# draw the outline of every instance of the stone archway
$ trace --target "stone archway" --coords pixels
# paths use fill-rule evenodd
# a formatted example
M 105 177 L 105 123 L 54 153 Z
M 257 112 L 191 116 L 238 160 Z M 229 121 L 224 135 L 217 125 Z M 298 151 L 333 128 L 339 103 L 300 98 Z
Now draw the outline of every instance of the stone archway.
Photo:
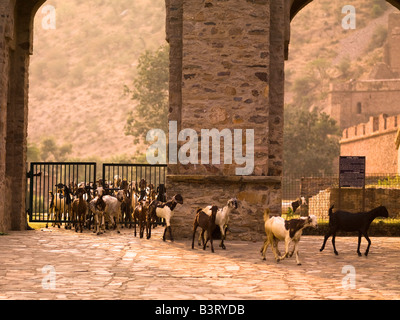
M 261 239 L 263 232 L 263 210 L 268 207 L 275 214 L 281 214 L 281 190 L 283 127 L 283 100 L 285 21 L 284 0 L 234 0 L 228 1 L 166 0 L 167 15 L 166 20 L 167 39 L 170 44 L 170 104 L 169 121 L 176 121 L 178 132 L 184 128 L 190 128 L 200 133 L 201 129 L 254 130 L 254 170 L 249 176 L 236 176 L 235 171 L 239 164 L 169 164 L 167 182 L 171 192 L 183 194 L 185 204 L 176 214 L 177 236 L 188 236 L 193 222 L 193 212 L 196 207 L 213 203 L 223 206 L 230 197 L 237 197 L 240 202 L 240 213 L 232 217 L 237 228 L 234 234 L 241 239 Z M 32 52 L 32 28 L 35 12 L 46 0 L 0 0 L 0 13 L 6 17 L 0 26 L 0 97 L 1 107 L 0 130 L 0 230 L 24 230 L 26 226 L 25 204 L 27 115 L 28 109 L 28 79 L 29 57 Z M 246 143 L 242 140 L 242 148 Z

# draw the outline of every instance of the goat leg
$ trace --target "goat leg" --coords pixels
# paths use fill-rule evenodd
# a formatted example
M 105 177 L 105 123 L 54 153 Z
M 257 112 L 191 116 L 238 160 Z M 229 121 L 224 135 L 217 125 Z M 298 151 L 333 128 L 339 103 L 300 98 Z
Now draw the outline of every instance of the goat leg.
M 173 243 L 174 240 L 172 234 L 172 230 L 171 226 L 167 227 L 169 228 L 170 238 L 170 239 Z
M 166 226 L 164 230 L 163 237 L 163 241 L 166 241 L 166 233 L 168 226 Z
M 213 241 L 212 234 L 212 230 L 210 229 L 208 230 L 209 236 L 211 246 L 211 250 L 213 254 L 214 252 Z
M 271 247 L 276 261 L 279 262 L 281 260 L 280 257 L 280 253 L 277 246 L 277 241 L 272 237 L 274 236 L 272 236 L 269 241 L 271 243 Z
M 139 226 L 140 236 L 141 240 L 144 236 L 145 222 L 146 221 L 141 221 Z
M 197 224 L 195 223 L 193 227 L 193 231 L 192 242 L 192 249 L 194 249 L 194 244 L 197 227 Z
M 208 241 L 208 238 L 207 238 L 203 246 L 203 250 L 206 250 L 206 246 Z
M 204 239 L 205 230 L 202 230 L 201 235 L 200 235 L 202 243 L 201 244 L 203 246 L 205 246 L 205 237 Z M 200 245 L 200 243 L 198 244 Z
M 146 225 L 146 231 L 147 239 L 150 239 L 151 237 L 151 221 L 152 220 L 148 219 Z
M 299 260 L 298 246 L 298 242 L 297 240 L 294 244 L 294 248 L 292 254 L 295 253 L 296 261 L 297 265 L 301 265 L 300 258 Z
M 368 256 L 369 251 L 371 244 L 371 242 L 366 232 L 364 233 L 363 231 L 363 234 L 366 239 L 368 243 L 368 244 L 367 248 L 365 252 L 365 256 Z
M 330 235 L 330 233 L 326 234 L 328 235 L 325 235 L 323 243 L 320 249 L 320 251 L 321 253 L 324 249 L 327 241 Z
M 334 250 L 335 255 L 338 255 L 338 253 L 336 249 L 335 243 L 335 239 L 336 235 L 335 232 L 332 236 L 332 243 Z
M 361 252 L 360 251 L 361 239 L 361 235 L 362 235 L 361 231 L 359 231 L 358 238 L 358 245 L 357 250 L 358 256 L 362 256 Z
M 224 245 L 224 241 L 226 238 L 226 234 L 228 227 L 224 228 L 222 228 L 221 231 L 222 231 L 221 234 L 221 240 L 220 247 L 224 250 L 226 250 L 226 246 Z
M 134 215 L 133 221 L 134 223 L 134 235 L 136 238 L 137 234 L 137 229 L 136 231 L 137 227 L 137 220 L 135 214 Z
M 265 259 L 266 261 L 266 257 L 265 257 L 267 249 L 269 245 L 268 237 L 264 242 L 264 243 L 261 249 L 261 253 L 264 261 Z
M 284 260 L 287 256 L 288 258 L 289 252 L 289 248 L 291 240 L 290 238 L 288 239 L 287 237 L 285 240 L 285 251 L 284 255 L 279 257 L 279 261 Z

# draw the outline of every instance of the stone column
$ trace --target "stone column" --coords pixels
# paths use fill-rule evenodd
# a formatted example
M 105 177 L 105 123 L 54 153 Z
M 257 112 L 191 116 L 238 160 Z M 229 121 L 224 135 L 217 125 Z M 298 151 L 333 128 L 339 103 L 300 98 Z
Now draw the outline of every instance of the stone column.
M 0 13 L 2 17 L 0 28 L 0 67 L 1 87 L 0 100 L 1 104 L 0 117 L 0 148 L 1 152 L 0 161 L 0 197 L 4 197 L 0 205 L 0 230 L 26 230 L 27 222 L 25 205 L 26 189 L 26 160 L 28 113 L 28 92 L 29 56 L 32 52 L 33 17 L 36 11 L 45 0 L 24 1 L 20 0 L 14 1 L 1 0 L 0 5 Z
M 6 190 L 6 147 L 7 125 L 7 112 L 8 88 L 10 69 L 10 49 L 13 45 L 14 33 L 14 23 L 13 8 L 10 8 L 9 0 L 0 0 L 0 17 L 1 15 L 0 24 L 0 232 L 3 232 L 11 228 L 11 221 L 6 209 L 6 201 L 7 197 Z
M 171 18 L 173 13 L 177 20 L 169 22 L 167 30 L 172 52 L 177 53 L 171 57 L 171 80 L 177 83 L 171 83 L 170 102 L 170 121 L 177 121 L 177 131 L 188 128 L 194 130 L 198 136 L 198 164 L 188 163 L 169 164 L 167 182 L 169 197 L 180 192 L 184 199 L 184 205 L 177 207 L 173 221 L 173 229 L 178 237 L 190 237 L 196 208 L 212 204 L 222 207 L 231 197 L 237 197 L 240 203 L 237 212 L 231 216 L 231 229 L 234 238 L 246 240 L 259 240 L 263 238 L 263 211 L 269 207 L 274 214 L 280 214 L 281 202 L 280 190 L 281 180 L 281 136 L 283 123 L 281 118 L 283 103 L 276 98 L 276 107 L 273 111 L 274 119 L 270 118 L 271 106 L 271 98 L 282 93 L 271 85 L 270 12 L 270 0 L 234 0 L 224 1 L 170 0 L 168 10 Z M 226 128 L 233 134 L 235 129 L 241 129 L 243 134 L 242 145 L 244 155 L 246 151 L 245 130 L 254 130 L 254 169 L 249 176 L 236 175 L 236 168 L 244 167 L 234 162 L 227 164 L 224 160 L 224 139 L 220 139 L 220 164 L 212 163 L 210 150 L 210 163 L 202 164 L 201 143 L 201 129 L 215 129 L 221 132 Z M 171 41 L 176 34 L 181 34 L 181 43 Z M 182 52 L 181 65 L 175 64 L 175 58 Z M 186 141 L 178 143 L 178 150 Z M 271 144 L 277 144 L 271 152 Z M 178 23 L 180 16 L 183 23 Z M 283 66 L 283 61 L 277 67 Z

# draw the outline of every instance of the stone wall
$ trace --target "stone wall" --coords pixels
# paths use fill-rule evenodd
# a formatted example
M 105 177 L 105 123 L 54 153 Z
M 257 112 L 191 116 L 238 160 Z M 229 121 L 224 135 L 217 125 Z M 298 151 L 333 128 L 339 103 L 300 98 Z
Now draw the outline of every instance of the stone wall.
M 331 86 L 329 95 L 331 108 L 330 113 L 333 118 L 338 121 L 341 129 L 353 126 L 359 123 L 367 122 L 371 116 L 375 116 L 380 113 L 384 113 L 390 116 L 397 115 L 399 111 L 398 106 L 398 102 L 400 98 L 400 79 L 392 79 L 388 80 L 375 80 L 355 81 L 343 84 L 336 84 Z
M 172 222 L 173 235 L 179 238 L 191 238 L 196 209 L 212 204 L 223 207 L 231 197 L 237 197 L 238 201 L 238 209 L 233 211 L 230 217 L 229 227 L 231 231 L 228 235 L 227 239 L 235 239 L 247 241 L 261 241 L 265 236 L 263 214 L 265 208 L 272 207 L 281 201 L 280 179 L 272 177 L 241 177 L 233 176 L 222 179 L 214 176 L 190 176 L 186 175 L 178 176 L 167 176 L 169 190 L 183 195 L 184 201 L 183 205 L 177 205 Z M 168 195 L 172 195 L 170 191 Z
M 340 153 L 344 156 L 366 156 L 366 174 L 381 174 L 396 173 L 398 169 L 399 158 L 395 143 L 397 132 L 400 126 L 400 113 L 399 115 L 390 117 L 383 115 L 375 117 L 371 117 L 367 123 L 362 123 L 344 130 L 340 144 Z
M 388 210 L 390 218 L 400 218 L 400 207 L 398 200 L 400 197 L 400 189 L 388 188 L 365 188 L 365 210 L 368 211 L 379 206 L 384 205 Z M 320 218 L 328 219 L 328 212 L 331 205 L 334 204 L 336 211 L 339 207 L 339 188 L 330 188 L 323 190 L 317 195 L 309 199 L 309 214 L 313 214 Z M 340 209 L 355 213 L 362 211 L 363 190 L 359 188 L 342 188 L 341 190 Z
M 196 130 L 199 134 L 201 129 L 233 129 L 255 129 L 255 175 L 268 175 L 268 147 L 269 93 L 268 89 L 269 73 L 269 8 L 268 1 L 243 1 L 239 0 L 221 1 L 208 1 L 188 0 L 183 2 L 183 28 L 182 95 L 181 128 L 190 128 Z M 190 166 L 178 165 L 178 174 L 210 174 L 235 175 L 235 166 L 220 164 Z
M 10 65 L 10 43 L 13 38 L 13 33 L 14 27 L 12 9 L 9 5 L 8 1 L 0 0 L 0 12 L 1 16 L 0 23 L 0 232 L 6 230 L 10 229 L 11 225 L 10 217 L 6 213 L 6 184 L 7 186 L 6 177 L 6 146 L 7 124 L 7 116 L 8 80 Z

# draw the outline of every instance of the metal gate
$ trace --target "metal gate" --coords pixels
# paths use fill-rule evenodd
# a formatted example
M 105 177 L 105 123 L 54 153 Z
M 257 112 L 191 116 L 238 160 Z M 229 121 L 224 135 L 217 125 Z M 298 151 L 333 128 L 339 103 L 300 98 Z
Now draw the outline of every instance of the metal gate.
M 92 190 L 96 189 L 99 183 L 109 192 L 120 189 L 119 181 L 126 180 L 129 184 L 131 191 L 135 185 L 137 186 L 142 178 L 146 180 L 147 185 L 151 184 L 156 188 L 166 183 L 166 179 L 167 165 L 122 164 L 103 164 L 103 169 L 102 174 L 97 172 L 97 166 L 95 162 L 36 162 L 30 164 L 30 170 L 27 174 L 27 212 L 29 216 L 29 222 L 38 223 L 67 223 L 70 219 L 69 213 L 70 209 L 69 203 L 72 203 L 77 186 L 83 184 L 86 189 Z M 162 221 L 157 221 L 157 224 L 162 224 Z
M 92 162 L 36 162 L 30 164 L 30 170 L 27 174 L 28 183 L 27 188 L 29 195 L 27 195 L 27 211 L 30 222 L 62 223 L 67 222 L 69 218 L 68 205 L 73 199 L 74 190 L 78 184 L 83 184 L 87 188 L 94 188 L 96 183 L 96 163 Z M 58 212 L 55 208 L 60 209 Z
M 137 186 L 142 179 L 144 179 L 148 185 L 152 184 L 156 188 L 161 185 L 165 185 L 166 181 L 166 177 L 167 165 L 157 165 L 135 164 L 118 164 L 105 163 L 103 166 L 103 187 L 105 183 L 110 187 L 115 189 L 119 189 L 119 185 L 120 181 L 125 180 L 130 184 L 133 185 L 133 182 Z

